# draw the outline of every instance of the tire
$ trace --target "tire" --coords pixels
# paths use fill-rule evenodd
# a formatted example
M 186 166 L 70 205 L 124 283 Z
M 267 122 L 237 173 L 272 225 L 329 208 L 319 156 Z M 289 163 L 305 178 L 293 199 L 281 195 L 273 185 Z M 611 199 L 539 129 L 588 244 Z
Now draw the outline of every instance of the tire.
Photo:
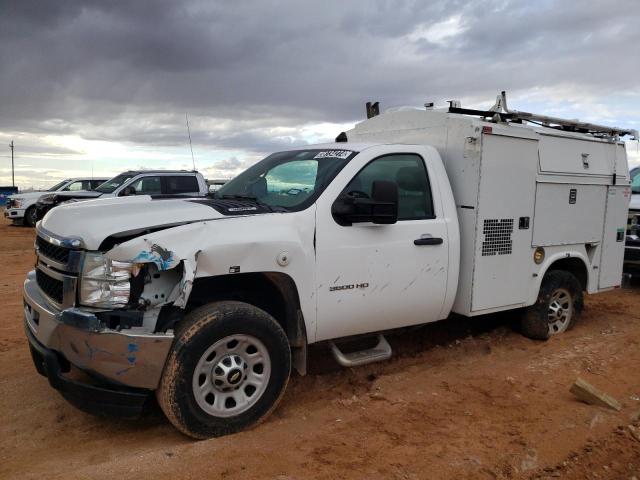
M 35 227 L 36 224 L 38 219 L 37 218 L 37 211 L 35 206 L 31 206 L 25 211 L 23 223 L 25 225 L 29 227 Z
M 529 338 L 539 340 L 547 340 L 552 336 L 557 335 L 573 327 L 583 308 L 583 294 L 581 285 L 574 275 L 567 271 L 549 271 L 543 279 L 537 301 L 524 312 L 520 325 L 522 334 Z
M 266 418 L 275 408 L 282 397 L 289 379 L 291 367 L 291 354 L 288 340 L 282 328 L 273 317 L 260 309 L 249 304 L 235 301 L 210 303 L 189 313 L 176 329 L 176 337 L 170 351 L 156 395 L 161 408 L 171 423 L 184 434 L 197 439 L 202 439 L 234 433 L 256 425 Z

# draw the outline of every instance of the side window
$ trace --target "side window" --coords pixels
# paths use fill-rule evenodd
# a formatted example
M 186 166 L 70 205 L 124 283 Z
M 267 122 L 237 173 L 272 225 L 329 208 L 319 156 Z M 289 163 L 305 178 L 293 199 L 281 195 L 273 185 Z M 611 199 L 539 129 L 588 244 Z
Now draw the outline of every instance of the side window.
M 134 188 L 137 195 L 150 195 L 161 194 L 161 181 L 160 177 L 149 176 L 147 177 L 143 177 L 131 183 L 129 186 Z
M 199 188 L 197 180 L 194 176 L 178 176 L 172 177 L 169 176 L 165 177 L 166 187 L 166 194 L 175 194 L 188 193 L 199 192 Z
M 101 180 L 91 180 L 90 185 L 90 189 L 92 190 L 96 188 L 103 183 L 105 182 Z
M 398 215 L 398 220 L 411 220 L 435 218 L 431 191 L 427 172 L 423 160 L 420 156 L 412 154 L 395 154 L 381 157 L 367 164 L 353 179 L 345 189 L 343 193 L 349 195 L 370 198 L 372 191 L 372 185 L 374 181 L 381 180 L 393 181 L 397 183 L 399 192 Z
M 66 188 L 65 186 L 64 191 L 79 191 L 84 190 L 86 189 L 83 181 L 76 181 L 69 184 Z

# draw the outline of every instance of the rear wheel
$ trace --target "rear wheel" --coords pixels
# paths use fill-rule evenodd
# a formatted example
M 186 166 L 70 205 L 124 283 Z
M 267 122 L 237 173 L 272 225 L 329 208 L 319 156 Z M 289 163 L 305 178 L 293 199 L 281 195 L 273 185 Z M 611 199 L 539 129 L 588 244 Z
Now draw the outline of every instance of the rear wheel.
M 38 219 L 37 216 L 37 211 L 35 206 L 30 206 L 25 212 L 24 219 L 24 223 L 26 226 L 33 227 L 36 225 Z
M 199 308 L 190 313 L 176 331 L 176 338 L 165 367 L 157 397 L 162 409 L 170 421 L 182 432 L 192 437 L 201 439 L 233 433 L 255 425 L 265 418 L 276 406 L 283 394 L 290 374 L 291 363 L 289 343 L 280 325 L 267 313 L 251 305 L 240 302 L 218 302 Z
M 553 336 L 564 332 L 572 327 L 575 323 L 582 310 L 583 304 L 583 295 L 581 285 L 574 275 L 565 271 L 551 271 L 546 274 L 542 282 L 537 302 L 526 310 L 521 322 L 521 330 L 524 335 L 533 339 L 545 340 Z

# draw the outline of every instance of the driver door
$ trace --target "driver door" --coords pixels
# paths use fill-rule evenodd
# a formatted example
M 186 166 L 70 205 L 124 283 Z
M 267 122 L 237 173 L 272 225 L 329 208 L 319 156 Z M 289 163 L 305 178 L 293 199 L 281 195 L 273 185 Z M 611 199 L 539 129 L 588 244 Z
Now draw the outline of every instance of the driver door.
M 318 202 L 316 244 L 317 278 L 317 341 L 384 330 L 442 319 L 442 309 L 446 293 L 448 269 L 448 248 L 447 229 L 437 184 L 429 178 L 434 176 L 428 156 L 417 153 L 394 153 L 375 156 L 364 152 L 353 159 Z M 372 184 L 377 180 L 391 180 L 398 184 L 399 195 L 397 223 L 389 225 L 366 223 L 355 223 L 350 226 L 342 226 L 332 217 L 331 206 L 339 195 L 371 196 Z

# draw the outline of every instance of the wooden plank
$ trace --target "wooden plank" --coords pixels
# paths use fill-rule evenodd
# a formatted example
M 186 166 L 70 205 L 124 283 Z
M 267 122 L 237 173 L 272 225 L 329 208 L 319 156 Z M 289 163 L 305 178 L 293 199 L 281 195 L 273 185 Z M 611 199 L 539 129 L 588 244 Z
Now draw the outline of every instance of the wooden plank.
M 612 409 L 618 411 L 622 408 L 619 402 L 611 396 L 599 390 L 579 377 L 570 389 L 570 392 L 580 400 L 586 403 Z

